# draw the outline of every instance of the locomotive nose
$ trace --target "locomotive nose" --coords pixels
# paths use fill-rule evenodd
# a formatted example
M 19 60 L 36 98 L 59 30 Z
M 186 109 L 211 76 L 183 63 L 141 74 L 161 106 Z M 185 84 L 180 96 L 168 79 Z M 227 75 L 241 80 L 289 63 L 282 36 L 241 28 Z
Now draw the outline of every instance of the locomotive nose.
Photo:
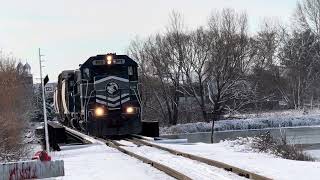
M 103 136 L 121 134 L 136 134 L 141 132 L 140 104 L 138 102 L 138 87 L 137 89 L 138 78 L 137 63 L 126 55 L 106 54 L 91 57 L 81 65 L 79 69 L 75 70 L 67 70 L 59 74 L 58 81 L 57 92 L 55 96 L 56 101 L 55 105 L 60 117 L 60 121 L 68 126 L 72 123 L 79 124 L 76 128 L 94 135 Z

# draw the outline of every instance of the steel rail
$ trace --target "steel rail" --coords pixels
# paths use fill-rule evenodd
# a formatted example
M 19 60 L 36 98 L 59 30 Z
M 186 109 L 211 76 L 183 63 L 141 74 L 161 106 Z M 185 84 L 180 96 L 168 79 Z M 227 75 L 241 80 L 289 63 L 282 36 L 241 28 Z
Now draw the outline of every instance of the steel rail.
M 220 162 L 215 160 L 209 159 L 191 154 L 179 151 L 162 146 L 149 142 L 151 138 L 145 138 L 134 135 L 124 139 L 131 142 L 137 145 L 144 145 L 152 147 L 169 152 L 169 153 L 180 156 L 206 164 L 214 167 L 221 168 L 234 173 L 240 176 L 245 177 L 249 179 L 260 180 L 271 180 L 271 179 L 258 174 L 247 171 L 237 167 Z M 126 146 L 121 144 L 114 140 L 108 139 L 104 139 L 92 137 L 99 140 L 103 142 L 110 147 L 114 148 L 125 154 L 135 158 L 145 163 L 150 165 L 159 170 L 179 180 L 190 180 L 193 179 L 167 166 L 147 158 L 139 155 L 123 148 L 120 146 Z M 70 131 L 67 132 L 81 138 L 79 135 L 77 135 Z
M 148 164 L 159 170 L 176 179 L 181 180 L 191 180 L 193 179 L 169 167 L 155 161 L 151 160 L 147 158 L 134 153 L 123 148 L 120 146 L 125 146 L 113 140 L 109 139 L 105 139 L 89 136 L 103 142 L 110 147 L 114 148 L 123 153 L 139 160 L 143 162 L 144 163 Z M 82 140 L 87 141 L 79 135 L 65 128 L 66 132 L 67 133 Z M 77 131 L 75 132 L 82 133 L 78 131 Z
M 169 152 L 169 153 L 187 158 L 193 160 L 197 161 L 216 167 L 221 168 L 234 173 L 240 176 L 245 177 L 249 179 L 260 180 L 271 180 L 271 179 L 261 175 L 255 174 L 257 173 L 250 172 L 234 166 L 214 160 L 202 157 L 187 153 L 179 151 L 165 147 L 139 139 L 135 137 L 130 137 L 132 138 L 128 138 L 127 140 L 135 144 L 140 144 L 152 147 Z
M 169 175 L 170 176 L 175 178 L 179 180 L 192 180 L 191 178 L 169 167 L 155 161 L 151 160 L 147 158 L 134 153 L 125 149 L 120 146 L 123 146 L 119 143 L 113 140 L 108 140 L 98 139 L 104 141 L 107 145 L 118 150 L 123 153 L 135 158 L 145 163 L 150 165 L 159 170 Z
M 84 144 L 93 144 L 91 142 L 85 139 L 79 135 L 76 134 L 72 132 L 65 128 L 65 132 L 67 136 L 68 135 L 75 139 L 79 140 L 80 141 Z

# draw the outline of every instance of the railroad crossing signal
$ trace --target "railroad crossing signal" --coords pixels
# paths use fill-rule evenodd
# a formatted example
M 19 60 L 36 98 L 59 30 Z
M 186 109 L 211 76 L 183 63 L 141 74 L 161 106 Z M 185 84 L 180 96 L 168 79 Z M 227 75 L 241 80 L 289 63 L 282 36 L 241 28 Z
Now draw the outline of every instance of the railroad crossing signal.
M 47 74 L 44 79 L 44 86 L 49 82 L 49 78 Z

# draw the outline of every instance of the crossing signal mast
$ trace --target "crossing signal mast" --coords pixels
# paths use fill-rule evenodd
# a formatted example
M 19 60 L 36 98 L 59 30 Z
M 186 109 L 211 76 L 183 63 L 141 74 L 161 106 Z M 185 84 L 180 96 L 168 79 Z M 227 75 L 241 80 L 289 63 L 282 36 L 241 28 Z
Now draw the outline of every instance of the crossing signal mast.
M 39 52 L 39 57 L 40 71 L 40 75 L 42 91 L 43 106 L 44 120 L 45 137 L 46 149 L 46 150 L 49 154 L 50 149 L 49 142 L 48 130 L 47 119 L 46 105 L 45 98 L 45 88 L 44 88 L 46 84 L 49 80 L 48 76 L 46 76 L 43 80 L 42 75 L 42 61 L 41 57 L 43 56 L 41 53 L 40 47 L 38 50 Z

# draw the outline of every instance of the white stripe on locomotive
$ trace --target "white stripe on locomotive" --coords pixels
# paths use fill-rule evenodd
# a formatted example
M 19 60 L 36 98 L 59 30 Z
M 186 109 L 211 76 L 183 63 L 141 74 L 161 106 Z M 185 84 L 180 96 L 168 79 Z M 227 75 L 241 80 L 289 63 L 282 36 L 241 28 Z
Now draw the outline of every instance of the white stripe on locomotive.
M 120 102 L 119 102 L 112 104 L 114 103 L 108 103 L 104 101 L 97 99 L 96 98 L 96 102 L 100 104 L 107 105 L 109 106 L 107 107 L 116 107 L 120 105 Z M 125 99 L 120 100 L 122 101 L 121 102 L 122 104 L 130 100 L 130 97 L 129 97 Z
M 127 79 L 115 76 L 110 76 L 103 78 L 95 81 L 94 84 L 97 84 L 108 80 L 113 79 L 124 82 L 129 82 L 129 80 Z
M 118 96 L 113 98 L 109 97 L 108 98 L 108 100 L 113 102 L 119 100 L 120 98 L 120 96 Z M 96 95 L 96 97 L 106 100 L 107 98 L 106 96 L 100 95 Z M 129 93 L 124 93 L 126 94 L 122 94 L 121 97 L 122 98 L 123 98 L 129 95 Z

